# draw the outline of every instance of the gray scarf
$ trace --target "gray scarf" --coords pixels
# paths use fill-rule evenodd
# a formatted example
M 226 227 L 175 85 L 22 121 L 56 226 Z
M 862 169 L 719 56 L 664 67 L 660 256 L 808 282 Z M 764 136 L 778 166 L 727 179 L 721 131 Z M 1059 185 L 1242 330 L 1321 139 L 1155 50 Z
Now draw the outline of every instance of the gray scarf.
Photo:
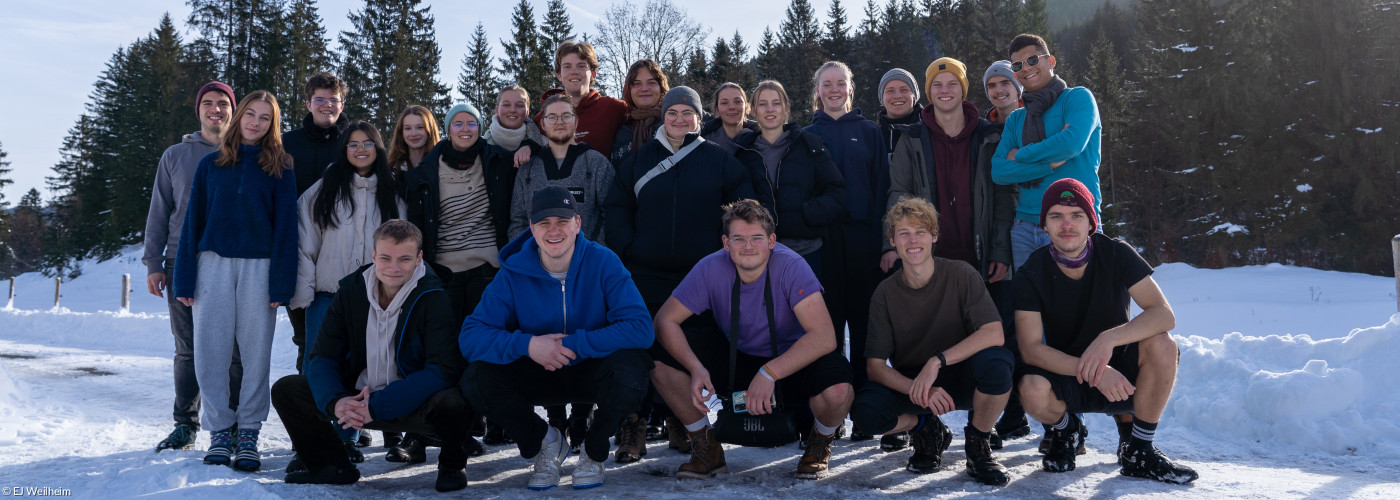
M 1044 88 L 1037 91 L 1027 93 L 1022 96 L 1023 103 L 1025 110 L 1025 116 L 1021 137 L 1022 147 L 1046 140 L 1046 135 L 1043 117 L 1044 112 L 1054 105 L 1060 95 L 1067 87 L 1065 81 L 1058 76 L 1054 76 L 1052 82 Z M 1032 188 L 1037 187 L 1042 183 L 1044 178 L 1042 178 L 1020 184 Z
M 499 120 L 492 120 L 492 123 L 488 130 L 487 136 L 487 140 L 495 145 L 510 151 L 518 149 L 521 143 L 526 137 L 529 125 L 529 120 L 525 121 L 522 126 L 516 129 L 509 129 L 503 126 Z

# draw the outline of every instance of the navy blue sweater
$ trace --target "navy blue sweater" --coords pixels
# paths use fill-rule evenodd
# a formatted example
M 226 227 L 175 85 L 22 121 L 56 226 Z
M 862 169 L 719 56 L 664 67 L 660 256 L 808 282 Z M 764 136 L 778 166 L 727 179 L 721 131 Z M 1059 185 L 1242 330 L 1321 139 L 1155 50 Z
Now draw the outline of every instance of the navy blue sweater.
M 219 152 L 210 153 L 201 160 L 195 173 L 177 252 L 173 290 L 177 297 L 194 298 L 199 252 L 211 251 L 225 258 L 270 259 L 269 302 L 288 303 L 293 295 L 297 273 L 298 247 L 296 179 L 291 170 L 284 170 L 278 179 L 263 172 L 257 160 L 262 147 L 242 145 L 239 149 L 239 161 L 231 166 L 221 166 L 214 164 Z
M 884 213 L 889 186 L 889 162 L 879 125 L 863 117 L 859 108 L 855 108 L 838 119 L 833 119 L 823 111 L 819 110 L 814 113 L 813 124 L 803 129 L 819 136 L 825 143 L 845 182 L 848 197 L 845 206 L 850 219 L 879 225 Z

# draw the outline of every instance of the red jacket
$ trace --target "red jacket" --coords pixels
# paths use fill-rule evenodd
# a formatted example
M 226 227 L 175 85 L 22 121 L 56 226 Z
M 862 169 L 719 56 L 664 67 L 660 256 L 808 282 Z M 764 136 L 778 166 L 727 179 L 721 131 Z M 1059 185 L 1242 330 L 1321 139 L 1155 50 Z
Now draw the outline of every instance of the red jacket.
M 575 140 L 580 143 L 585 143 L 606 157 L 610 157 L 614 137 L 620 127 L 624 124 L 627 117 L 627 106 L 624 101 L 603 95 L 595 89 L 590 89 L 589 93 L 585 94 L 576 105 L 577 125 Z M 555 88 L 544 92 L 540 99 L 541 104 L 540 109 L 533 119 L 543 129 L 545 125 L 542 119 L 543 111 L 543 102 L 551 96 L 564 93 L 564 89 Z

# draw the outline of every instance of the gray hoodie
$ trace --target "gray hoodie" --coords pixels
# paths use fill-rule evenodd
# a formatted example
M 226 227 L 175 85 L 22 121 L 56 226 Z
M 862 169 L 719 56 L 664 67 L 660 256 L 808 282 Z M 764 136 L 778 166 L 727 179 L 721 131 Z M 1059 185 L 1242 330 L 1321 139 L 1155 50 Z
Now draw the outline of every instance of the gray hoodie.
M 164 258 L 174 258 L 185 216 L 187 204 L 195 171 L 202 158 L 218 150 L 217 144 L 204 138 L 200 131 L 184 136 L 182 142 L 166 149 L 159 161 L 152 191 L 152 196 L 144 233 L 144 253 L 142 261 L 148 268 L 148 274 L 164 273 Z
M 567 177 L 549 180 L 542 156 L 554 154 L 549 148 L 544 148 L 526 164 L 522 165 L 517 172 L 511 202 L 511 222 L 507 236 L 512 239 L 529 229 L 529 208 L 535 192 L 549 186 L 560 186 L 570 191 L 578 202 L 576 210 L 582 219 L 581 235 L 601 244 L 605 241 L 603 213 L 604 202 L 613 182 L 614 170 L 610 161 L 601 153 L 579 144 L 570 145 L 569 155 L 575 157 Z

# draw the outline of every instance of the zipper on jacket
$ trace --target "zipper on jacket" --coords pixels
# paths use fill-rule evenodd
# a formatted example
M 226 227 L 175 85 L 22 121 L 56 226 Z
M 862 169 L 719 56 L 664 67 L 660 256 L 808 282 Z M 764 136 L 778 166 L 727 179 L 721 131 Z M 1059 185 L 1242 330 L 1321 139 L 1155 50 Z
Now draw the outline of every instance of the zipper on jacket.
M 561 280 L 560 290 L 561 288 L 561 303 L 563 314 L 564 327 L 561 333 L 568 336 L 569 332 L 567 325 L 567 297 L 565 280 Z

